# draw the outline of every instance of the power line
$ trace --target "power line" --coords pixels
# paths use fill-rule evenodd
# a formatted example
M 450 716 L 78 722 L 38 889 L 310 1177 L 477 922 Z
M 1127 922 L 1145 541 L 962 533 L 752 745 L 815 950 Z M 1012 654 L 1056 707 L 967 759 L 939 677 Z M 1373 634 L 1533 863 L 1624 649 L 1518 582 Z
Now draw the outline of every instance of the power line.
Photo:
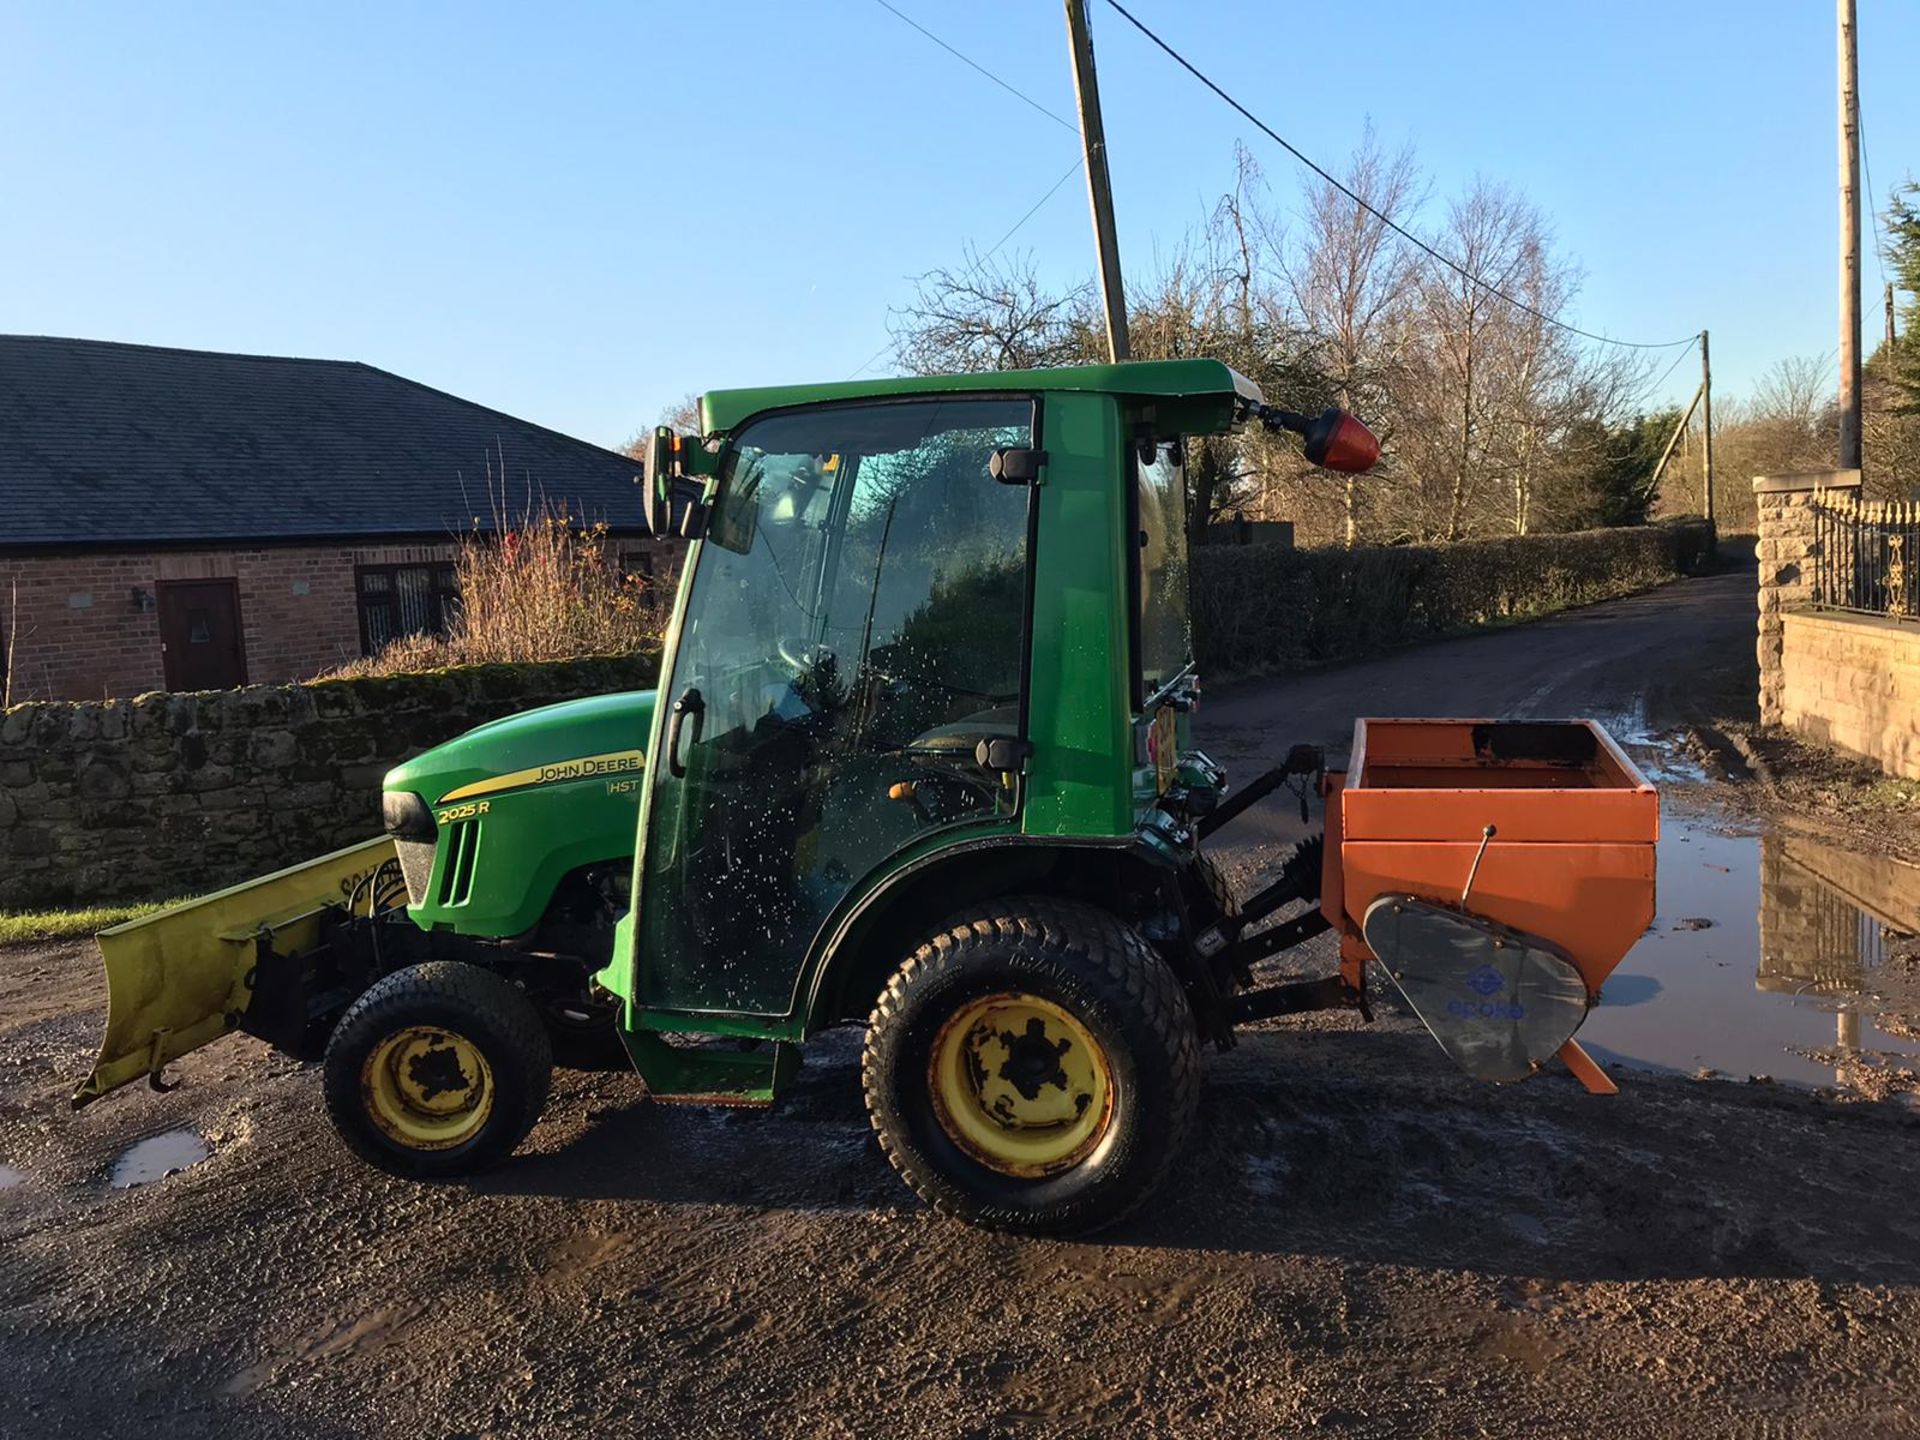
M 1108 5 L 1158 48 L 1234 110 L 1309 169 L 1402 238 L 1479 288 L 1549 325 L 1600 343 L 1629 348 L 1654 350 L 1698 343 L 1698 333 L 1666 342 L 1639 342 L 1622 340 L 1579 328 L 1533 307 L 1485 281 L 1375 208 L 1246 108 L 1116 0 L 1107 0 Z
M 1083 166 L 1083 159 L 1076 159 L 1073 165 L 1057 179 L 1039 199 L 985 252 L 974 260 L 975 267 L 983 265 L 997 254 Z M 849 375 L 849 379 L 856 378 L 879 360 L 894 343 L 891 338 Z
M 1877 196 L 1871 176 L 1870 158 L 1864 126 L 1863 113 L 1856 113 L 1856 129 L 1869 199 L 1869 213 L 1871 217 L 1876 241 L 1875 250 L 1876 269 L 1884 286 L 1886 277 L 1885 264 L 1885 238 L 1877 205 Z
M 877 4 L 923 36 L 991 82 L 1042 115 L 1078 136 L 1078 126 L 1035 100 L 919 23 L 886 0 L 874 0 Z M 1074 164 L 974 263 L 979 264 L 989 260 L 1016 235 L 1084 164 L 1084 158 L 1076 158 Z M 894 345 L 891 338 L 847 377 L 851 380 L 866 371 Z
M 1033 99 L 983 65 L 975 61 L 904 13 L 886 0 L 875 0 L 876 3 L 928 39 L 1008 93 L 1019 99 L 1030 107 L 1078 136 L 1078 126 Z
M 1648 390 L 1647 394 L 1656 394 L 1671 376 L 1681 363 L 1688 358 L 1687 351 L 1682 351 L 1668 368 L 1654 384 Z
M 1083 168 L 1084 158 L 1077 158 L 1074 162 L 1012 227 L 980 258 L 982 262 L 992 258 L 1059 190 L 1063 185 Z
M 895 343 L 892 337 L 887 341 L 856 369 L 850 372 L 846 378 L 850 380 L 856 379 L 891 349 Z
M 1077 125 L 1042 105 L 898 9 L 887 0 L 875 0 L 879 5 L 940 47 L 998 86 L 1078 137 L 1080 132 Z M 989 259 L 1019 231 L 1086 162 L 1081 156 L 979 260 Z

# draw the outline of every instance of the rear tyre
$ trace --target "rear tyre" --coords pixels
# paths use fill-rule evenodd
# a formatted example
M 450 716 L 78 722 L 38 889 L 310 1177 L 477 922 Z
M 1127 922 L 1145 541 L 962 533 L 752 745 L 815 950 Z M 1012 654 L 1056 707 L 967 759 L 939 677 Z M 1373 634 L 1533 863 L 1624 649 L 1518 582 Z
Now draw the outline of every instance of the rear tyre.
M 1046 897 L 1009 897 L 960 913 L 918 948 L 894 974 L 870 1017 L 862 1067 L 867 1106 L 884 1152 L 911 1188 L 936 1211 L 985 1227 L 1030 1234 L 1080 1235 L 1116 1222 L 1145 1200 L 1164 1176 L 1189 1130 L 1198 1095 L 1198 1050 L 1192 1013 L 1177 978 L 1138 933 L 1098 907 Z
M 363 1160 L 392 1174 L 425 1180 L 473 1173 L 507 1156 L 529 1132 L 547 1101 L 553 1061 L 550 1043 L 538 1009 L 515 985 L 485 970 L 461 963 L 431 962 L 402 969 L 376 982 L 349 1007 L 329 1040 L 324 1063 L 324 1089 L 329 1116 L 344 1143 Z

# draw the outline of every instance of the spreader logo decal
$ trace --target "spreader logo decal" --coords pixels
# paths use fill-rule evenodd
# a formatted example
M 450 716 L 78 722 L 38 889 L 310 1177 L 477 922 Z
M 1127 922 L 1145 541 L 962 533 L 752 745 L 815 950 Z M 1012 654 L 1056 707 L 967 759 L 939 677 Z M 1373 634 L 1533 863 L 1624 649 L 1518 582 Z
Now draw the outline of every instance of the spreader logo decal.
M 1490 996 L 1505 986 L 1507 980 L 1490 962 L 1478 968 L 1467 977 L 1466 984 L 1482 997 Z
M 1524 1017 L 1524 1006 L 1503 997 L 1495 999 L 1496 994 L 1507 988 L 1507 977 L 1489 961 L 1465 976 L 1465 985 L 1481 997 L 1480 1001 L 1454 999 L 1447 1002 L 1446 1010 L 1450 1017 L 1460 1020 L 1483 1019 L 1517 1021 Z

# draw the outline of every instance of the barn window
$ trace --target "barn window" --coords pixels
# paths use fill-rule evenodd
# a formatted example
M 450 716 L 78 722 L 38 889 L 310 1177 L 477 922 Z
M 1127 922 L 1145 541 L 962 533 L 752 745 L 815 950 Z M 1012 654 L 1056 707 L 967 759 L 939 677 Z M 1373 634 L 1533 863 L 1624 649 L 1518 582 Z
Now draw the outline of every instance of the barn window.
M 362 653 L 371 656 L 397 637 L 420 634 L 445 635 L 458 608 L 459 594 L 456 570 L 450 562 L 407 565 L 356 566 L 356 585 Z

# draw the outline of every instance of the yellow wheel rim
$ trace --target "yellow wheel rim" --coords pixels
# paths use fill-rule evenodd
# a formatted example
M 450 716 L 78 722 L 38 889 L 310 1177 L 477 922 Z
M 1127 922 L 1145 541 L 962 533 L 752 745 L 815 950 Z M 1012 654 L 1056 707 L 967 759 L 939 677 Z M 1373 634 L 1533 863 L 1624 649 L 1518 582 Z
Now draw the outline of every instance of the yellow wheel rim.
M 1002 1174 L 1035 1179 L 1073 1167 L 1092 1153 L 1106 1135 L 1112 1121 L 1113 1089 L 1107 1055 L 1085 1026 L 1067 1010 L 1050 1000 L 1024 993 L 998 993 L 970 1001 L 945 1022 L 935 1039 L 929 1066 L 929 1086 L 937 1118 L 947 1135 L 970 1156 Z
M 458 1033 L 436 1026 L 416 1025 L 397 1030 L 377 1043 L 362 1066 L 361 1087 L 368 1113 L 383 1133 L 400 1144 L 418 1150 L 448 1149 L 464 1142 L 484 1128 L 494 1105 L 494 1086 L 490 1066 L 479 1048 Z

